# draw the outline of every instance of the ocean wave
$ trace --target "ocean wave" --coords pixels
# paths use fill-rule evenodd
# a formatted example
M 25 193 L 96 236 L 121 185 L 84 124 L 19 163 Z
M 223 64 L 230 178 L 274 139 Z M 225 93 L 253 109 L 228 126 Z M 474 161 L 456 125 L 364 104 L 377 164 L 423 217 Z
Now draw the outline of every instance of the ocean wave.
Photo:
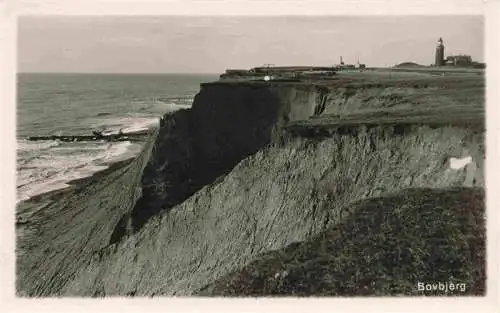
M 178 104 L 183 105 L 191 105 L 193 104 L 195 95 L 186 95 L 182 96 L 164 96 L 153 99 L 157 102 L 162 102 L 167 104 L 171 104 L 178 105 Z
M 31 141 L 23 139 L 17 142 L 17 185 L 18 201 L 28 199 L 36 195 L 51 191 L 68 187 L 67 183 L 73 180 L 90 176 L 96 172 L 106 169 L 111 164 L 134 156 L 139 153 L 142 145 L 128 141 L 116 142 L 95 141 L 87 142 L 62 142 L 54 140 Z M 124 134 L 147 130 L 158 125 L 160 118 L 149 115 L 130 114 L 130 116 L 116 117 L 100 114 L 99 118 L 95 117 L 86 121 L 89 130 L 104 129 L 103 135 L 118 134 L 121 130 Z
M 18 140 L 17 143 L 17 150 L 25 152 L 34 151 L 39 151 L 52 148 L 53 147 L 57 146 L 61 143 L 57 141 L 48 140 L 46 141 L 36 141 L 22 140 Z
M 125 141 L 114 143 L 97 143 L 93 142 L 87 145 L 69 143 L 55 146 L 51 149 L 36 151 L 30 156 L 26 156 L 18 155 L 17 174 L 17 201 L 26 200 L 36 195 L 51 191 L 68 187 L 67 183 L 73 180 L 90 176 L 99 171 L 106 169 L 110 164 L 124 160 L 134 156 L 140 152 L 142 145 Z
M 159 125 L 159 117 L 142 117 L 132 116 L 130 117 L 120 117 L 108 118 L 96 119 L 92 120 L 91 124 L 93 128 L 101 129 L 105 130 L 101 134 L 106 135 L 118 134 L 120 131 L 125 134 L 130 133 L 146 130 L 150 129 Z
M 123 141 L 125 142 L 121 142 L 118 144 L 108 144 L 108 146 L 106 150 L 101 154 L 99 158 L 96 158 L 95 162 L 108 162 L 115 159 L 117 155 L 118 156 L 126 154 L 131 148 L 133 145 L 132 143 L 128 141 Z

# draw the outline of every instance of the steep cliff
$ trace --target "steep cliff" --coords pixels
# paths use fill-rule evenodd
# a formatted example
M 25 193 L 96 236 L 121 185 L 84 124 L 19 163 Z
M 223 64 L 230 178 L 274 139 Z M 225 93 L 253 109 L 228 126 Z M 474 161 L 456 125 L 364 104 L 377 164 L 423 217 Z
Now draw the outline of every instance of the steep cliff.
M 202 187 L 212 182 L 217 178 L 228 173 L 238 162 L 263 148 L 272 142 L 280 139 L 282 127 L 289 122 L 307 119 L 313 115 L 316 106 L 317 88 L 311 85 L 286 85 L 259 83 L 212 83 L 203 85 L 201 91 L 196 97 L 192 108 L 167 115 L 162 119 L 162 126 L 158 135 L 152 157 L 143 176 L 143 195 L 132 212 L 132 223 L 137 231 L 151 217 L 182 202 Z
M 352 124 L 357 112 L 366 124 L 370 118 L 373 125 L 381 124 L 381 119 L 394 123 L 415 123 L 410 117 L 421 119 L 423 124 L 431 122 L 432 116 L 436 116 L 438 125 L 448 122 L 472 122 L 477 125 L 481 125 L 484 98 L 481 80 L 473 77 L 463 79 L 432 80 L 425 83 L 419 80 L 414 81 L 388 80 L 383 84 L 374 84 L 370 81 L 359 81 L 355 79 L 344 79 L 332 84 L 243 82 L 220 82 L 204 84 L 196 98 L 192 109 L 165 116 L 152 158 L 143 175 L 143 196 L 132 211 L 132 222 L 136 231 L 151 217 L 182 202 L 202 187 L 212 182 L 217 178 L 228 173 L 238 162 L 273 142 L 283 140 L 284 132 L 298 130 L 302 132 L 322 129 L 314 124 L 335 125 L 348 122 Z M 450 121 L 443 121 L 441 115 L 452 117 Z M 310 118 L 316 118 L 317 122 L 311 123 Z
M 448 82 L 447 88 L 435 87 L 445 83 L 438 80 L 407 86 L 398 81 L 376 84 L 347 79 L 327 84 L 289 83 L 212 83 L 203 86 L 192 108 L 164 116 L 157 134 L 137 164 L 122 171 L 127 180 L 120 180 L 111 174 L 99 182 L 81 188 L 76 196 L 59 200 L 58 208 L 48 221 L 43 213 L 38 213 L 45 227 L 52 227 L 52 232 L 34 230 L 38 242 L 53 240 L 62 231 L 64 235 L 52 243 L 30 245 L 32 238 L 21 237 L 17 293 L 31 295 L 74 295 L 83 296 L 126 295 L 190 295 L 244 267 L 264 253 L 312 238 L 338 224 L 353 214 L 351 209 L 356 202 L 405 192 L 408 188 L 446 189 L 452 187 L 483 187 L 484 133 L 480 77 L 469 84 L 470 97 L 450 96 L 449 90 L 463 83 L 459 80 Z M 458 169 L 450 169 L 450 159 L 471 156 L 476 165 Z M 397 105 L 386 99 L 394 87 L 402 93 L 418 93 L 422 97 L 407 96 Z M 436 119 L 431 111 L 441 103 L 454 103 L 444 109 L 450 119 Z M 102 200 L 111 191 L 117 195 L 95 207 L 87 203 L 88 199 Z M 114 179 L 121 187 L 120 191 L 103 190 L 103 184 Z M 117 201 L 122 193 L 130 195 L 132 190 L 139 191 L 125 203 Z M 70 220 L 79 226 L 69 227 L 59 225 Z M 435 213 L 446 221 L 446 210 Z M 144 166 L 140 181 L 135 173 Z M 347 88 L 351 94 L 348 98 L 340 88 Z M 46 257 L 27 258 L 26 254 L 41 255 Z M 84 222 L 89 215 L 100 214 Z M 46 271 L 57 267 L 60 272 Z M 351 103 L 353 96 L 361 99 Z
M 480 146 L 472 142 L 481 138 L 468 131 L 452 128 L 432 129 L 418 126 L 401 138 L 389 130 L 379 129 L 374 143 L 370 140 L 371 134 L 342 135 L 315 142 L 298 138 L 280 146 L 266 148 L 241 162 L 226 176 L 218 182 L 205 187 L 169 211 L 153 218 L 135 235 L 114 246 L 104 258 L 96 258 L 87 267 L 82 268 L 62 293 L 67 295 L 93 294 L 96 286 L 100 286 L 102 295 L 134 294 L 139 295 L 189 295 L 214 280 L 245 265 L 263 252 L 278 249 L 294 242 L 305 240 L 341 220 L 350 204 L 363 199 L 397 193 L 408 188 L 443 188 L 465 185 L 466 169 L 454 170 L 449 168 L 448 158 L 454 156 L 458 157 L 471 153 L 475 159 L 481 158 Z

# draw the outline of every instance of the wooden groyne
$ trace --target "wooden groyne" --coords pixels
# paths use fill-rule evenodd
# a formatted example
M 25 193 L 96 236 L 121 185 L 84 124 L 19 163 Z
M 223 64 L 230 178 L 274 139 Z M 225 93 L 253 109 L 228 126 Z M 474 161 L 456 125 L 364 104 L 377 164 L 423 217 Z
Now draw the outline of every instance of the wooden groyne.
M 30 136 L 24 139 L 31 141 L 52 140 L 56 140 L 66 142 L 96 141 L 106 141 L 110 142 L 127 141 L 144 141 L 150 133 L 150 130 L 142 130 L 137 132 L 125 133 L 121 133 L 105 135 L 99 132 L 95 132 L 91 135 L 59 135 L 37 136 Z

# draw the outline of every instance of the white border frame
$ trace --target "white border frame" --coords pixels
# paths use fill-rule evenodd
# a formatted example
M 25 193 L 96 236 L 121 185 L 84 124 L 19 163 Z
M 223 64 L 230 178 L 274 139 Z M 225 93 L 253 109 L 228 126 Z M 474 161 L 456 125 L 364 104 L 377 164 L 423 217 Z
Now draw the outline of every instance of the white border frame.
M 327 0 L 208 0 L 204 1 L 182 0 L 149 0 L 145 1 L 119 0 L 0 0 L 0 104 L 1 112 L 0 135 L 2 147 L 0 151 L 0 218 L 1 228 L 0 275 L 2 289 L 0 310 L 26 312 L 108 311 L 119 308 L 122 312 L 159 311 L 207 312 L 252 312 L 260 310 L 271 312 L 355 311 L 360 312 L 419 312 L 425 311 L 448 312 L 495 312 L 499 310 L 498 265 L 499 242 L 498 221 L 499 193 L 495 191 L 499 185 L 499 165 L 493 161 L 499 159 L 500 101 L 499 50 L 500 2 L 475 0 L 431 0 L 427 1 L 383 0 L 362 1 L 346 0 L 337 1 Z M 15 168 L 16 157 L 15 146 L 16 71 L 17 57 L 16 36 L 18 15 L 231 15 L 465 15 L 485 14 L 486 22 L 487 104 L 486 174 L 487 194 L 488 275 L 487 296 L 483 298 L 362 298 L 296 299 L 290 298 L 240 299 L 160 298 L 149 299 L 145 298 L 128 299 L 124 298 L 94 299 L 72 298 L 58 299 L 21 299 L 14 296 L 15 263 L 14 252 Z

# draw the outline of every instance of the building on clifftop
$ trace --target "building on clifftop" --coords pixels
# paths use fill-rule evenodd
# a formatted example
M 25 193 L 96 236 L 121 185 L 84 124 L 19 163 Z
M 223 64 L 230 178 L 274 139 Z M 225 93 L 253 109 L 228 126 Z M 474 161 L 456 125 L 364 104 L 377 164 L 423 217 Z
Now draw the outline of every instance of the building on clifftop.
M 437 47 L 436 45 L 435 58 L 435 66 L 442 66 L 445 64 L 444 57 L 444 47 L 442 38 L 439 38 L 438 43 Z

